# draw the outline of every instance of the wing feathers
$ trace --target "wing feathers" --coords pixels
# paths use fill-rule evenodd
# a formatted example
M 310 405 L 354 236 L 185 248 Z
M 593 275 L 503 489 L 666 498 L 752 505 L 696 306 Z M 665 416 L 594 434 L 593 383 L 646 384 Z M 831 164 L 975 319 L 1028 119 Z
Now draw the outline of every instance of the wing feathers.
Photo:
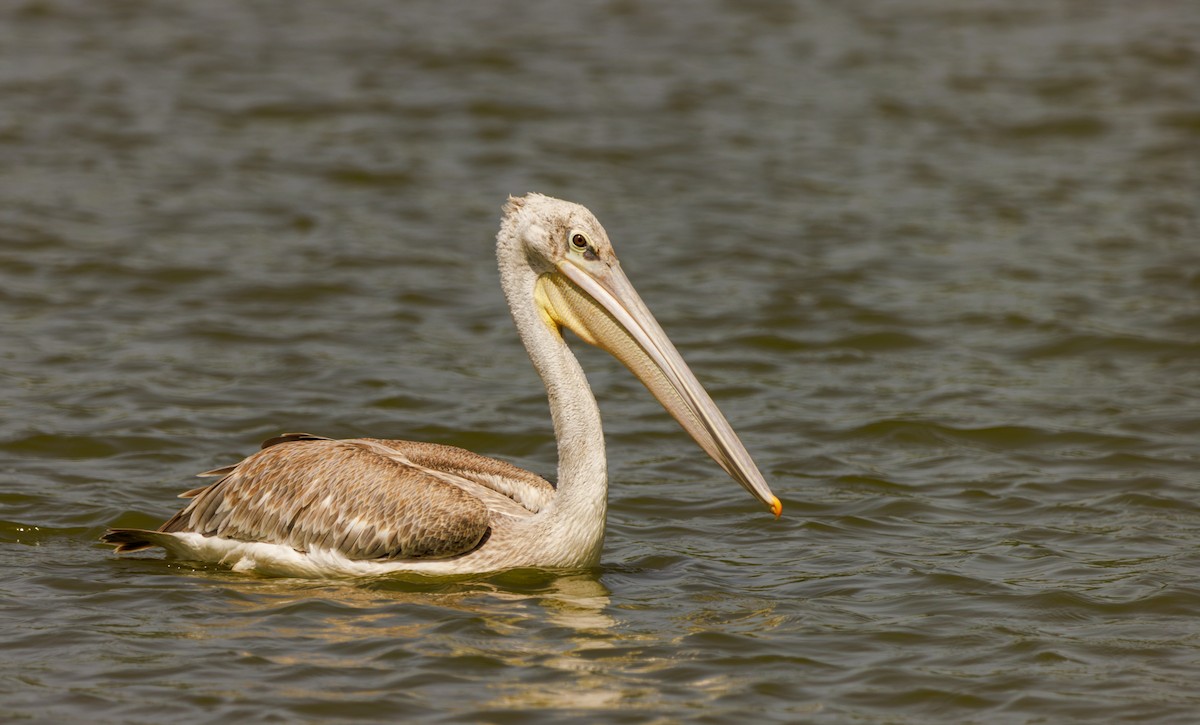
M 491 516 L 529 516 L 543 509 L 554 498 L 555 488 L 545 479 L 510 464 L 452 446 L 380 439 L 335 440 L 302 433 L 289 433 L 265 440 L 260 451 L 236 464 L 199 474 L 222 477 L 218 481 L 179 494 L 191 501 L 155 532 L 127 529 L 111 530 L 102 539 L 117 546 L 117 552 L 135 551 L 169 542 L 172 533 L 189 532 L 238 540 L 283 544 L 302 552 L 318 548 L 334 550 L 352 559 L 411 558 L 445 558 L 467 553 L 489 539 Z
M 313 441 L 320 440 L 327 441 L 332 439 L 305 433 L 286 433 L 266 440 L 261 445 L 261 449 L 265 449 L 278 444 L 299 441 Z
M 412 441 L 373 439 L 367 438 L 354 441 L 377 449 L 400 462 L 432 471 L 439 474 L 468 480 L 492 490 L 512 500 L 531 513 L 537 513 L 553 499 L 555 492 L 554 486 L 544 478 L 506 462 L 488 457 L 457 447 Z
M 479 542 L 490 525 L 485 505 L 455 486 L 349 441 L 338 441 L 299 434 L 272 439 L 262 450 L 241 462 L 214 485 L 189 492 L 192 502 L 159 529 L 164 532 L 188 531 L 242 540 L 286 544 L 302 551 L 315 547 L 334 549 L 353 559 L 392 558 L 442 558 L 467 552 Z

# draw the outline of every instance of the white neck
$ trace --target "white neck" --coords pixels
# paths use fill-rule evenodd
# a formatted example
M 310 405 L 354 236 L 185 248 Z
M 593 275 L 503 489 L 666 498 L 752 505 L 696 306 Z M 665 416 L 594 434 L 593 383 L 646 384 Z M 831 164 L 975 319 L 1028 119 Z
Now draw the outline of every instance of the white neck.
M 607 468 L 604 441 L 599 408 L 581 367 L 558 331 L 551 329 L 540 315 L 534 295 L 538 274 L 526 264 L 508 262 L 501 260 L 501 281 L 520 336 L 536 369 L 546 386 L 558 450 L 557 494 L 549 508 L 537 516 L 539 527 L 545 527 L 546 545 L 567 559 L 557 563 L 562 566 L 589 566 L 598 562 L 606 524 L 607 488 Z

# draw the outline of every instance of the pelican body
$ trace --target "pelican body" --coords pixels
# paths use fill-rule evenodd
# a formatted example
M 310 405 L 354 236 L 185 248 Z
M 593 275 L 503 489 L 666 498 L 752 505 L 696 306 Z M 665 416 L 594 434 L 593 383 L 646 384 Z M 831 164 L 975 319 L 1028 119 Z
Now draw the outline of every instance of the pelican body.
M 599 563 L 606 523 L 607 469 L 600 413 L 583 371 L 561 335 L 565 326 L 587 342 L 607 350 L 632 371 L 709 456 L 777 517 L 782 507 L 729 424 L 691 372 L 624 275 L 606 233 L 594 216 L 580 205 L 533 193 L 508 200 L 496 242 L 501 283 L 520 337 L 546 387 L 559 451 L 557 484 L 505 462 L 446 445 L 370 438 L 335 440 L 304 434 L 287 434 L 266 441 L 261 450 L 234 465 L 200 474 L 217 477 L 216 482 L 180 494 L 191 501 L 157 530 L 111 529 L 102 538 L 123 553 L 159 546 L 179 559 L 220 563 L 237 570 L 306 577 L 375 575 L 400 572 L 433 575 L 475 574 L 520 567 L 584 569 Z

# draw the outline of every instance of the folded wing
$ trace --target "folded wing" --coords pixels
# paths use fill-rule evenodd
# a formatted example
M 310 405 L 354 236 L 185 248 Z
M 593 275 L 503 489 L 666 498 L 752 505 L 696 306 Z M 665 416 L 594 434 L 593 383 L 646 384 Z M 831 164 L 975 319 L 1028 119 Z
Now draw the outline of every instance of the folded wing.
M 223 477 L 213 484 L 184 493 L 191 502 L 158 530 L 166 534 L 189 532 L 236 540 L 282 544 L 304 552 L 316 549 L 334 550 L 351 559 L 436 559 L 461 555 L 474 549 L 488 536 L 492 515 L 528 516 L 540 509 L 553 497 L 553 487 L 542 478 L 506 463 L 454 447 L 410 442 L 369 439 L 335 440 L 300 434 L 289 434 L 266 441 L 262 450 L 233 466 L 209 472 Z M 154 533 L 120 528 L 109 532 L 104 539 L 118 545 L 118 551 L 135 551 L 161 542 Z

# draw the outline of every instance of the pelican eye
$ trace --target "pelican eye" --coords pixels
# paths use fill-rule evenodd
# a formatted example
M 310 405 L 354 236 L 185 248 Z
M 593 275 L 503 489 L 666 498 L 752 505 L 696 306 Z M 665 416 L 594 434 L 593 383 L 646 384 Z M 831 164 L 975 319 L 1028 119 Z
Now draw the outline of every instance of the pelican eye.
M 591 261 L 598 259 L 596 251 L 586 234 L 579 232 L 571 232 L 569 238 L 569 243 L 571 250 L 581 254 L 584 259 Z

